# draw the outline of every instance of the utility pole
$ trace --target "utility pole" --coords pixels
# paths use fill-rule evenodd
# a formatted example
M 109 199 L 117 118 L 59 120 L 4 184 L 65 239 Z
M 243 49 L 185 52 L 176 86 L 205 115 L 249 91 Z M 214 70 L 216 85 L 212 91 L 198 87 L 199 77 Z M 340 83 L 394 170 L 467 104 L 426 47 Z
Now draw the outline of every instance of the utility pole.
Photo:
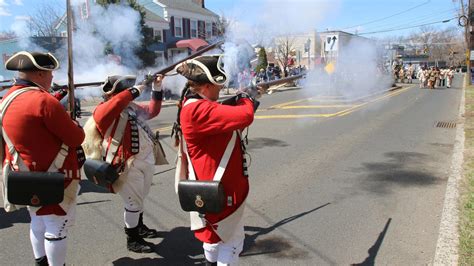
M 465 26 L 465 39 L 467 47 L 467 51 L 466 55 L 467 59 L 466 61 L 467 69 L 466 73 L 467 73 L 469 77 L 468 81 L 468 85 L 472 85 L 471 61 L 471 52 L 473 49 L 474 41 L 474 37 L 472 27 L 473 24 L 474 26 L 474 17 L 472 16 L 472 12 L 474 9 L 474 2 L 470 0 L 468 0 L 468 13 L 466 16 L 465 11 L 464 4 L 464 0 L 461 0 L 462 11 L 462 15 L 468 17 L 467 22 Z

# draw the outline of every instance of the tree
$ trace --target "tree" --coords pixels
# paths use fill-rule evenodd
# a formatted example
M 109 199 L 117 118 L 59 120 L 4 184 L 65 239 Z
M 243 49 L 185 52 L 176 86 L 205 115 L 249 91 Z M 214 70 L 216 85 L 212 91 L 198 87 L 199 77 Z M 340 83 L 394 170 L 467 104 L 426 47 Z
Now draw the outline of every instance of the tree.
M 147 67 L 155 65 L 156 53 L 148 48 L 154 43 L 153 33 L 153 29 L 145 25 L 145 11 L 143 7 L 139 5 L 136 0 L 127 0 L 128 5 L 140 13 L 140 31 L 143 38 L 139 47 L 135 51 L 135 53 L 142 63 L 142 67 Z M 123 0 L 97 0 L 97 3 L 105 7 L 109 5 L 114 4 L 118 5 L 122 4 Z
M 224 36 L 226 32 L 226 31 L 229 27 L 231 22 L 226 17 L 222 16 L 220 16 L 215 22 L 216 29 L 217 33 L 217 36 Z
M 285 76 L 287 76 L 287 72 L 286 70 L 292 56 L 295 50 L 295 37 L 285 36 L 275 39 L 275 55 L 276 59 L 279 63 L 279 64 L 283 69 Z
M 2 31 L 4 32 L 0 32 L 0 41 L 12 39 L 16 38 L 16 36 L 14 32 L 10 31 Z
M 267 69 L 266 68 L 268 64 L 266 52 L 264 47 L 260 47 L 260 49 L 258 53 L 258 59 L 255 71 L 257 74 L 263 67 L 263 69 Z
M 35 13 L 30 14 L 27 23 L 30 36 L 43 37 L 53 37 L 58 36 L 58 33 L 56 27 L 59 21 L 65 12 L 64 5 L 60 5 L 58 1 L 46 1 L 35 9 Z
M 428 55 L 428 61 L 435 62 L 443 61 L 450 65 L 457 65 L 463 62 L 464 52 L 465 48 L 462 34 L 458 28 L 452 27 L 444 29 L 436 29 L 432 27 L 422 27 L 419 31 L 412 34 L 405 40 L 412 43 L 419 48 L 420 52 Z

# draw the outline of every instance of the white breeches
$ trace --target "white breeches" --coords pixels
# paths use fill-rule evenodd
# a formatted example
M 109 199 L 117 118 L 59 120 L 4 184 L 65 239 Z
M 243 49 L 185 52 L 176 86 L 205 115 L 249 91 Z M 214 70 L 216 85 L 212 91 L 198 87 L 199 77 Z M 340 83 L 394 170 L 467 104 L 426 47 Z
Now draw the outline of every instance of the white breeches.
M 453 78 L 449 78 L 448 76 L 447 81 L 447 87 L 451 87 Z
M 122 187 L 118 193 L 123 199 L 125 211 L 124 214 L 124 218 L 127 228 L 133 228 L 137 226 L 138 222 L 139 214 L 143 212 L 145 199 L 149 192 L 152 182 L 154 167 L 154 165 L 139 159 L 135 158 L 127 174 L 126 180 Z
M 30 227 L 30 238 L 35 258 L 40 258 L 47 255 L 49 265 L 64 265 L 66 257 L 67 245 L 67 238 L 68 228 L 74 224 L 75 216 L 75 203 L 69 210 L 66 216 L 46 215 L 38 216 L 34 211 L 30 211 L 31 222 Z
M 234 234 L 231 239 L 226 242 L 220 242 L 212 244 L 208 243 L 203 243 L 203 247 L 206 259 L 211 262 L 217 262 L 217 265 L 237 265 L 239 256 L 243 249 L 244 241 L 245 236 L 244 229 L 242 222 L 241 222 L 236 229 Z

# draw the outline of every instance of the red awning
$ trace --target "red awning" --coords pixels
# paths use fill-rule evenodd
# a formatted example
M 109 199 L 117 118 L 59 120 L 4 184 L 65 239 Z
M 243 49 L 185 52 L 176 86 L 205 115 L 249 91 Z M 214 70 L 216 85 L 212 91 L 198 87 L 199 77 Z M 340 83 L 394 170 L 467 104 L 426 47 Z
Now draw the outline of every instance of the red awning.
M 204 46 L 208 46 L 209 44 L 205 41 L 201 39 L 197 38 L 192 38 L 194 39 L 179 40 L 181 41 L 176 42 L 176 47 L 179 48 L 189 48 L 194 51 L 195 51 Z

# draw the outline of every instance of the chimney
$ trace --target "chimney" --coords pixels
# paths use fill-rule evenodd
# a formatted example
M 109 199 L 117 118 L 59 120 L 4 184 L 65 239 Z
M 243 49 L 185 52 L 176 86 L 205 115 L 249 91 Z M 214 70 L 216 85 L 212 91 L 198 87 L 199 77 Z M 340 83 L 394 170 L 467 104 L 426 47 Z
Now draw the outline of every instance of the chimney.
M 203 8 L 205 8 L 205 5 L 204 0 L 192 0 L 192 2 L 193 2 L 198 5 L 199 5 Z

